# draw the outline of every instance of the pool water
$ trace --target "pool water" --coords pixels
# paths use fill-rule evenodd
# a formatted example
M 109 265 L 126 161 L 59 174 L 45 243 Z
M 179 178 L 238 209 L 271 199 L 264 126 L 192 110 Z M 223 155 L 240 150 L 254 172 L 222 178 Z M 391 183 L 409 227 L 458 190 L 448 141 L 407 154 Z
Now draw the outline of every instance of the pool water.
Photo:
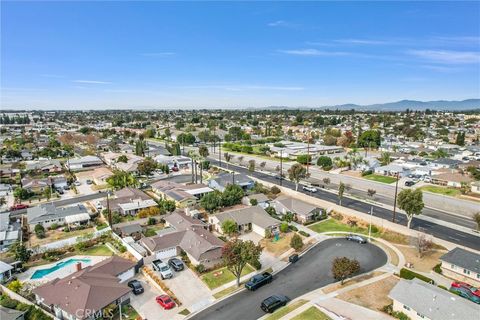
M 40 279 L 51 273 L 56 271 L 62 268 L 70 265 L 75 264 L 78 262 L 86 263 L 90 263 L 92 259 L 68 259 L 68 260 L 60 262 L 53 266 L 49 268 L 36 270 L 32 276 L 31 275 L 31 279 Z

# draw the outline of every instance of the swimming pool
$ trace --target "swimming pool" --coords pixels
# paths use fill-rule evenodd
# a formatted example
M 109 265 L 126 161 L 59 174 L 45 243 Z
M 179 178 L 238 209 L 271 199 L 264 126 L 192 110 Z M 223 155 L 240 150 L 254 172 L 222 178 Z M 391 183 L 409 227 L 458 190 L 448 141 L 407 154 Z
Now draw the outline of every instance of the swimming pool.
M 32 276 L 31 275 L 31 279 L 40 279 L 51 273 L 56 271 L 64 267 L 74 264 L 78 262 L 89 263 L 91 262 L 91 259 L 86 258 L 84 259 L 69 259 L 65 261 L 60 262 L 53 266 L 49 268 L 36 270 Z

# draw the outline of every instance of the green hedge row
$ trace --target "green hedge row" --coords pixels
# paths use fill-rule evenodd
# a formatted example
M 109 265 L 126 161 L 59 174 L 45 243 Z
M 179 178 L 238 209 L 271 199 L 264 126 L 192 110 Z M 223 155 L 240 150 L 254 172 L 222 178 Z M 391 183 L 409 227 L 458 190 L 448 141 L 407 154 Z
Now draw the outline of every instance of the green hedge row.
M 405 268 L 402 268 L 400 271 L 400 277 L 404 279 L 410 280 L 414 278 L 417 278 L 425 282 L 434 284 L 433 283 L 435 282 L 430 278 L 425 276 L 417 273 Z

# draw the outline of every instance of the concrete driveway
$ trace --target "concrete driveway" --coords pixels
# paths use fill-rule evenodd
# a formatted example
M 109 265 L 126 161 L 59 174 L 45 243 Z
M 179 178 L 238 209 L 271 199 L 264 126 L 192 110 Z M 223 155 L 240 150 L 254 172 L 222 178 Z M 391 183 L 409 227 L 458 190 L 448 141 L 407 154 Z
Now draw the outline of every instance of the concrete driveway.
M 173 319 L 179 311 L 183 310 L 183 307 L 176 307 L 170 310 L 164 310 L 155 300 L 156 296 L 160 295 L 164 293 L 155 286 L 147 281 L 146 278 L 141 275 L 134 277 L 141 282 L 145 292 L 139 295 L 135 295 L 131 294 L 130 304 L 131 304 L 143 319 L 155 320 L 156 319 Z
M 182 307 L 186 307 L 191 312 L 197 310 L 213 301 L 214 299 L 209 289 L 197 276 L 190 268 L 186 267 L 185 270 L 179 272 L 175 272 L 174 277 L 171 279 L 165 280 L 165 284 L 167 285 L 182 303 Z
M 263 237 L 256 233 L 252 231 L 253 232 L 250 232 L 243 234 L 239 236 L 240 239 L 246 241 L 250 240 L 257 244 L 263 239 Z

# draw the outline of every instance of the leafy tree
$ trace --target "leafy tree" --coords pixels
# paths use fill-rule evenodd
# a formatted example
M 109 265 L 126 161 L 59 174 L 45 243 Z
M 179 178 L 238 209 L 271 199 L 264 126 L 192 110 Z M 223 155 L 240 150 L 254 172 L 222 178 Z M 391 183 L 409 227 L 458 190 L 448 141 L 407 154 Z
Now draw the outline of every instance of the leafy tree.
M 331 181 L 330 178 L 326 177 L 327 178 L 323 178 L 322 180 L 325 185 L 329 185 Z
M 297 158 L 297 162 L 304 165 L 309 164 L 310 164 L 312 159 L 311 155 L 306 155 L 307 154 L 303 155 L 298 155 Z
M 388 152 L 382 152 L 381 155 L 380 159 L 380 163 L 383 165 L 387 165 L 392 161 L 391 156 L 392 155 Z
M 280 231 L 283 233 L 287 233 L 289 228 L 288 223 L 286 222 L 282 222 L 280 226 Z
M 27 247 L 18 241 L 16 242 L 10 246 L 9 251 L 11 253 L 12 253 L 17 261 L 27 262 L 29 260 L 31 253 L 27 248 Z
M 201 155 L 204 159 L 205 158 L 209 156 L 209 151 L 207 146 L 205 145 L 201 145 L 199 148 L 198 153 L 199 151 L 200 157 Z
M 218 209 L 222 204 L 222 194 L 217 191 L 213 191 L 215 192 L 210 192 L 203 196 L 200 201 L 200 205 L 207 211 L 211 213 Z
M 33 194 L 32 192 L 24 188 L 18 187 L 14 190 L 13 194 L 15 199 L 26 200 L 32 196 Z
M 360 265 L 358 261 L 354 259 L 350 259 L 346 257 L 336 257 L 332 263 L 332 273 L 335 280 L 340 280 L 342 285 L 343 285 L 345 279 L 350 276 L 356 273 L 360 270 Z
M 477 225 L 477 230 L 479 230 L 480 232 L 480 212 L 478 212 L 473 215 L 473 219 Z
M 127 163 L 128 161 L 128 157 L 126 155 L 122 155 L 117 158 L 117 162 Z
M 381 142 L 381 136 L 380 131 L 376 130 L 369 130 L 362 132 L 358 139 L 358 145 L 359 147 L 370 148 L 376 148 L 380 146 Z
M 223 206 L 233 206 L 233 205 L 241 203 L 242 198 L 244 197 L 244 193 L 243 189 L 239 186 L 238 185 L 228 184 L 221 196 Z
M 306 170 L 301 164 L 297 163 L 293 165 L 288 169 L 288 171 L 289 179 L 294 182 L 296 187 L 296 191 L 298 191 L 298 186 L 301 179 L 304 179 L 308 177 Z
M 160 202 L 161 209 L 162 208 L 167 212 L 172 212 L 176 209 L 176 205 L 175 201 L 171 200 L 164 200 Z
M 331 158 L 327 156 L 320 156 L 317 160 L 317 165 L 324 169 L 330 167 L 332 167 L 333 163 Z
M 248 169 L 250 172 L 254 172 L 255 170 L 255 160 L 251 159 L 253 160 L 249 160 L 248 163 Z
M 139 218 L 143 218 L 155 216 L 162 214 L 160 208 L 156 207 L 148 207 L 150 208 L 145 208 L 140 210 L 137 214 L 137 215 Z
M 11 290 L 16 293 L 19 293 L 21 290 L 23 286 L 23 284 L 17 279 L 12 281 L 7 285 L 7 288 Z
M 346 189 L 346 185 L 342 182 L 340 182 L 338 189 L 338 195 L 339 201 L 339 205 L 341 205 L 343 196 Z
M 238 229 L 238 226 L 236 222 L 230 219 L 226 220 L 221 224 L 221 226 L 223 233 L 229 236 L 232 236 L 237 233 Z
M 454 143 L 460 146 L 464 146 L 465 144 L 465 132 L 459 132 L 456 137 L 456 142 Z
M 407 227 L 410 228 L 412 219 L 414 215 L 420 215 L 424 207 L 423 198 L 423 192 L 419 189 L 411 190 L 413 189 L 406 189 L 401 191 L 398 195 L 397 203 L 399 208 L 405 211 L 407 218 Z
M 34 229 L 36 236 L 40 239 L 42 239 L 46 237 L 45 229 L 42 224 L 37 224 Z
M 106 180 L 109 186 L 115 189 L 120 189 L 126 187 L 134 187 L 138 185 L 138 182 L 136 178 L 130 173 L 120 170 L 115 170 L 112 176 L 111 176 Z
M 256 199 L 250 199 L 250 205 L 254 206 L 258 205 L 258 200 Z
M 157 162 L 151 158 L 149 157 L 148 157 L 143 160 L 144 161 L 139 162 L 137 168 L 138 172 L 142 175 L 150 175 L 153 171 L 157 169 Z
M 263 248 L 259 245 L 255 245 L 253 241 L 249 240 L 247 241 L 243 241 L 239 239 L 233 239 L 226 243 L 223 248 L 222 253 L 223 260 L 225 265 L 230 272 L 236 277 L 237 281 L 237 286 L 240 286 L 240 279 L 243 270 L 246 265 L 249 264 L 253 265 L 258 264 L 261 252 Z
M 292 237 L 290 243 L 291 248 L 292 248 L 296 251 L 298 251 L 302 249 L 304 245 L 302 238 L 302 237 L 295 233 Z
M 177 142 L 181 144 L 182 145 L 190 145 L 194 143 L 195 143 L 196 140 L 194 135 L 191 133 L 182 133 L 177 136 Z

